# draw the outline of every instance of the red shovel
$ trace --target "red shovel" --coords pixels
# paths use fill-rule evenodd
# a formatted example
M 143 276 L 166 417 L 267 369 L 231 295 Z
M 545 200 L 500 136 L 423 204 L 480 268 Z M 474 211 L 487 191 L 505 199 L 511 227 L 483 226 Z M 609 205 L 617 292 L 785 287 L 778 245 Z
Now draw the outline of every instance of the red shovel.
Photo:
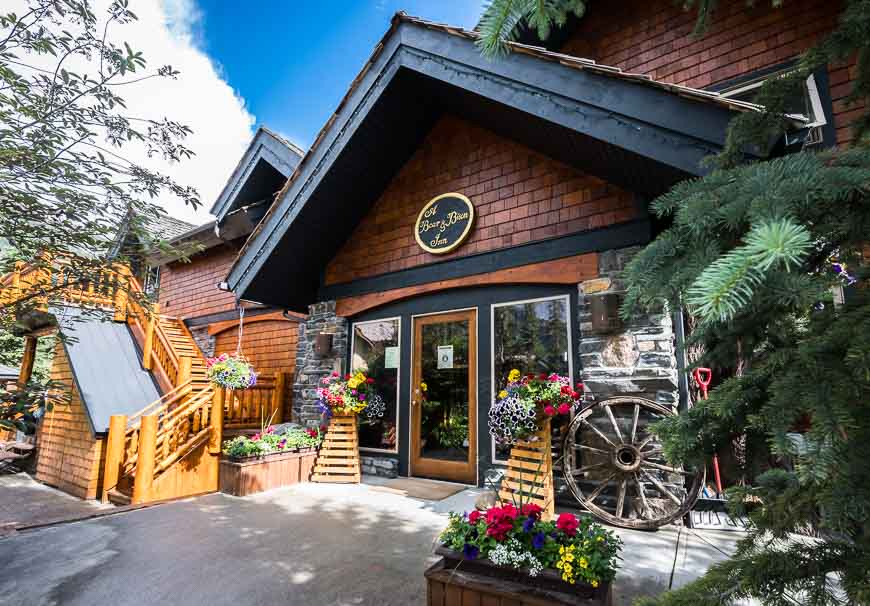
M 704 400 L 708 400 L 708 388 L 712 379 L 712 370 L 708 368 L 695 368 L 693 372 L 693 376 L 699 387 L 702 396 Z M 713 464 L 714 477 L 717 491 L 717 496 L 721 497 L 723 492 L 717 454 L 714 453 L 712 462 Z

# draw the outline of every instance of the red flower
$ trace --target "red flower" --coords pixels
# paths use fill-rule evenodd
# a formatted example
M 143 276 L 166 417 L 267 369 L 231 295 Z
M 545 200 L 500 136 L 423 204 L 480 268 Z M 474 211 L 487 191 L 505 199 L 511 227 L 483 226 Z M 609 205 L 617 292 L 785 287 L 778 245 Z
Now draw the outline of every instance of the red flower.
M 538 518 L 543 511 L 541 507 L 533 503 L 524 504 L 521 511 L 522 515 Z
M 582 391 L 584 387 L 584 385 L 582 382 L 578 382 L 576 386 L 578 390 L 580 390 Z
M 531 380 L 535 378 L 533 374 L 532 373 L 528 373 L 526 376 L 527 379 Z
M 482 516 L 482 514 L 477 510 L 473 510 L 468 516 L 468 520 L 470 524 L 475 525 L 476 525 Z
M 542 380 L 546 380 L 547 378 L 547 374 L 545 373 L 540 373 L 539 375 L 539 379 Z
M 348 374 L 345 375 L 345 380 L 348 380 L 352 378 L 352 375 L 348 373 Z
M 339 373 L 337 371 L 333 371 L 331 374 L 331 376 L 335 377 L 339 377 Z
M 567 395 L 571 393 L 572 391 L 570 387 L 566 385 L 565 385 L 561 387 L 561 393 Z
M 567 535 L 573 537 L 575 536 L 579 523 L 577 517 L 569 513 L 561 513 L 557 519 L 556 523 L 556 527 Z
M 556 415 L 556 409 L 551 405 L 547 405 L 544 409 L 545 416 L 546 415 L 552 417 Z
M 558 408 L 558 412 L 560 415 L 564 415 L 568 414 L 571 410 L 571 406 L 567 403 L 561 403 Z
M 507 538 L 507 534 L 513 529 L 513 524 L 519 513 L 513 505 L 507 504 L 503 507 L 492 507 L 486 512 L 487 535 L 492 537 L 497 541 L 502 541 Z
M 366 379 L 366 383 L 369 384 L 374 384 L 375 382 L 376 381 L 372 378 L 370 377 Z

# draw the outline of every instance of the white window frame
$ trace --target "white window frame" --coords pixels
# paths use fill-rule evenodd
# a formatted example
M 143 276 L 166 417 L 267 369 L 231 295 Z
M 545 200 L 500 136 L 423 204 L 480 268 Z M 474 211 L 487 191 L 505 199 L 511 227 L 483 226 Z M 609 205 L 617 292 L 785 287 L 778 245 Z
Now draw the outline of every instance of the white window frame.
M 398 321 L 398 332 L 397 347 L 399 347 L 399 365 L 397 369 L 396 394 L 396 416 L 395 420 L 396 424 L 396 444 L 394 449 L 388 449 L 359 446 L 360 452 L 366 452 L 390 454 L 399 454 L 400 434 L 399 428 L 400 424 L 401 409 L 400 400 L 400 390 L 402 367 L 401 359 L 402 355 L 402 320 L 401 316 L 395 316 L 357 322 L 351 323 L 351 342 L 349 366 L 351 366 L 353 361 L 355 341 L 355 328 L 362 325 L 394 321 Z M 353 372 L 353 368 L 349 368 L 349 372 Z
M 827 121 L 814 75 L 810 73 L 805 82 L 805 86 L 810 103 L 813 115 L 809 116 L 789 114 L 789 117 L 806 121 L 805 127 L 809 128 L 825 126 Z M 720 91 L 720 96 L 726 98 L 731 98 L 759 88 L 769 79 L 781 77 L 787 75 L 792 70 L 786 70 L 771 74 L 749 82 L 738 85 L 732 88 Z
M 491 305 L 490 318 L 490 365 L 491 383 L 490 404 L 487 410 L 487 420 L 489 410 L 494 404 L 498 392 L 495 384 L 496 378 L 494 369 L 495 361 L 494 345 L 495 341 L 495 324 L 494 317 L 496 308 L 563 299 L 566 304 L 566 320 L 568 335 L 568 361 L 569 377 L 572 385 L 574 385 L 574 372 L 573 317 L 571 307 L 571 297 L 567 294 L 544 297 L 504 302 Z M 496 458 L 496 443 L 491 438 L 491 464 L 505 466 L 508 460 Z

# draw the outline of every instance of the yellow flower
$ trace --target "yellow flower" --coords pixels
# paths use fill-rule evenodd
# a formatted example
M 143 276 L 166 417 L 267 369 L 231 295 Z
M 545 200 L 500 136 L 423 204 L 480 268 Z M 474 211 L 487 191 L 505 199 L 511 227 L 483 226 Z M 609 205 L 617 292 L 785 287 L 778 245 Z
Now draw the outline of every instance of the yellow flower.
M 593 580 L 592 579 L 591 584 L 593 588 L 597 588 L 599 585 L 599 584 L 598 580 Z
M 560 546 L 559 551 L 560 555 L 564 554 L 565 552 L 566 551 L 564 546 Z
M 518 380 L 520 378 L 521 374 L 519 370 L 517 369 L 512 369 L 509 374 L 508 377 L 508 381 L 510 382 L 514 382 Z
M 596 540 L 599 542 L 600 542 L 604 541 L 604 537 L 600 536 L 598 536 Z
M 424 392 L 428 391 L 428 387 L 426 383 L 425 382 L 421 382 L 420 385 L 420 389 Z
M 579 566 L 584 569 L 588 567 L 588 562 L 586 558 L 581 557 L 579 561 Z
M 501 399 L 505 398 L 508 394 L 506 390 L 501 390 L 498 395 L 498 398 Z

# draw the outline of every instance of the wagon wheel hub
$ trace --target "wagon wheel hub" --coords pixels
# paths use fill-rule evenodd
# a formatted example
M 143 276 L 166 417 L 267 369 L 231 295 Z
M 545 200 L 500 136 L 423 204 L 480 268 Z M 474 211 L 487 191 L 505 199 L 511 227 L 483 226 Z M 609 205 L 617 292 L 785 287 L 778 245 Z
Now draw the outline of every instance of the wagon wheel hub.
M 676 412 L 669 407 L 647 399 L 632 397 L 617 397 L 595 403 L 581 410 L 571 422 L 563 443 L 563 465 L 567 484 L 580 503 L 594 515 L 610 524 L 630 528 L 656 528 L 680 518 L 691 509 L 703 484 L 704 472 L 672 466 L 665 458 L 661 443 L 650 430 L 651 424 Z
M 614 450 L 613 463 L 615 467 L 625 472 L 634 472 L 640 469 L 643 457 L 638 448 L 630 444 L 623 444 Z

